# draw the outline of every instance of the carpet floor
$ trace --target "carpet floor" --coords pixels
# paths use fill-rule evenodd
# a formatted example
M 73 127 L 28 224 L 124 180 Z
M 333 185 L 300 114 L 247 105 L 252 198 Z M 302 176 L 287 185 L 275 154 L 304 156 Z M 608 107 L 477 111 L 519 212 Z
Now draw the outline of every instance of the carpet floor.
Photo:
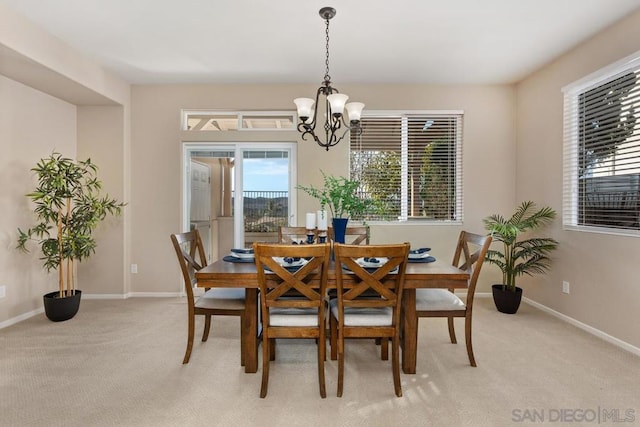
M 239 318 L 215 317 L 208 343 L 199 342 L 203 319 L 197 319 L 196 340 L 189 365 L 181 365 L 186 343 L 186 301 L 180 298 L 133 298 L 125 300 L 83 300 L 78 315 L 67 322 L 52 323 L 42 314 L 0 330 L 0 426 L 444 426 L 502 426 L 528 424 L 555 425 L 640 425 L 640 358 L 524 303 L 516 316 L 497 313 L 490 298 L 477 298 L 474 315 L 474 347 L 478 368 L 469 365 L 464 344 L 464 321 L 456 320 L 459 345 L 450 344 L 445 319 L 420 319 L 416 375 L 401 375 L 404 398 L 394 396 L 390 361 L 380 361 L 379 348 L 370 340 L 348 340 L 346 344 L 344 397 L 336 398 L 337 361 L 326 361 L 327 399 L 319 398 L 314 340 L 278 340 L 277 360 L 271 364 L 268 397 L 259 399 L 261 372 L 247 375 L 240 365 Z

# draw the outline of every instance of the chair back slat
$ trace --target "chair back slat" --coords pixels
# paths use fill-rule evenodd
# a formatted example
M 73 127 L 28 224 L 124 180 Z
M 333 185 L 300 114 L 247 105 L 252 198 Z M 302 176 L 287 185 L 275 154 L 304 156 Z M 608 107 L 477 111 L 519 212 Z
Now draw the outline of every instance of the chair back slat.
M 278 242 L 285 244 L 299 243 L 301 241 L 306 241 L 307 235 L 307 229 L 303 227 L 282 226 L 278 228 Z M 317 240 L 317 230 L 312 230 L 312 234 L 314 235 L 314 241 Z
M 349 245 L 334 243 L 334 249 L 336 264 L 336 276 L 339 313 L 342 318 L 344 311 L 344 307 L 353 307 L 366 308 L 393 307 L 394 326 L 399 321 L 401 300 L 404 283 L 404 278 L 410 245 L 409 243 L 389 245 Z M 376 269 L 369 269 L 361 266 L 356 260 L 367 257 L 372 258 L 387 258 L 387 262 Z M 351 280 L 355 278 L 356 283 L 346 290 L 344 286 L 344 278 L 348 275 Z M 339 322 L 344 320 L 340 317 Z
M 308 245 L 278 244 L 254 243 L 254 253 L 258 276 L 258 282 L 263 313 L 263 320 L 269 325 L 269 308 L 274 307 L 287 308 L 316 307 L 320 316 L 324 319 L 324 307 L 327 277 L 330 258 L 330 247 L 329 243 Z M 275 258 L 284 258 L 286 257 L 308 259 L 306 263 L 294 271 L 279 264 Z M 289 293 L 293 290 L 297 291 L 296 298 L 291 298 Z
M 482 265 L 492 240 L 491 236 L 471 233 L 467 231 L 461 231 L 453 258 L 452 265 L 470 273 L 470 278 L 468 282 L 467 297 L 467 306 L 471 306 L 473 302 L 475 290 Z
M 370 245 L 370 231 L 368 226 L 353 226 L 346 228 L 345 237 L 345 244 L 358 245 Z M 334 241 L 334 231 L 333 227 L 328 227 L 327 234 L 330 241 Z
M 193 299 L 193 288 L 196 284 L 195 272 L 207 265 L 206 255 L 204 249 L 198 230 L 197 229 L 187 232 L 170 235 L 180 265 L 185 285 L 185 290 L 191 302 Z

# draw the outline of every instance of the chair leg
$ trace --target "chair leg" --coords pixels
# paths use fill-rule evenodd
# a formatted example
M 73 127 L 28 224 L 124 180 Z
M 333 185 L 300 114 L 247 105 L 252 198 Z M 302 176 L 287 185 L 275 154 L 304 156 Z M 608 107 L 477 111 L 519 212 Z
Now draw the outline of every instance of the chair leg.
M 330 316 L 330 332 L 331 354 L 331 360 L 335 360 L 339 357 L 337 356 L 338 350 L 337 337 L 338 333 L 337 326 L 337 321 L 334 316 Z
M 465 319 L 465 334 L 466 346 L 469 360 L 472 367 L 477 367 L 475 359 L 473 352 L 471 331 L 472 333 L 471 322 L 471 317 L 468 315 Z
M 456 336 L 454 326 L 454 318 L 450 316 L 449 318 L 448 316 L 448 326 L 451 343 L 456 344 L 457 344 Z
M 245 341 L 243 336 L 243 332 L 245 328 L 245 320 L 244 316 L 240 316 L 240 326 L 241 332 L 240 330 L 241 356 L 241 366 L 245 366 L 245 356 L 246 348 Z
M 275 361 L 276 357 L 276 340 L 274 339 L 270 339 L 269 342 L 269 360 L 271 361 Z
M 343 393 L 344 368 L 344 338 L 341 333 L 338 339 L 337 357 L 338 361 L 338 374 L 337 393 L 337 397 L 342 397 Z M 332 350 L 333 353 L 333 347 Z
M 381 356 L 381 360 L 388 360 L 388 353 L 389 339 L 387 338 L 381 338 L 380 340 Z
M 263 341 L 262 339 L 263 348 L 262 379 L 260 395 L 261 398 L 265 398 L 267 394 L 268 388 L 269 367 L 270 361 L 270 342 L 271 340 L 267 338 L 267 335 L 263 329 Z
M 397 333 L 392 340 L 392 366 L 394 383 L 395 393 L 397 397 L 402 397 L 402 391 L 400 378 L 399 347 L 399 338 Z
M 195 315 L 190 315 L 188 321 L 188 338 L 186 351 L 183 360 L 182 364 L 186 364 L 189 362 L 192 349 L 194 340 L 195 319 Z
M 325 328 L 323 324 L 320 328 L 321 330 L 319 335 L 317 348 L 318 350 L 318 374 L 319 382 L 320 394 L 322 398 L 326 398 L 325 372 L 324 368 L 324 364 L 326 356 L 326 338 L 324 332 Z
M 203 334 L 202 338 L 202 342 L 206 342 L 207 341 L 210 330 L 211 320 L 211 315 L 207 314 L 206 316 L 205 314 L 205 322 Z

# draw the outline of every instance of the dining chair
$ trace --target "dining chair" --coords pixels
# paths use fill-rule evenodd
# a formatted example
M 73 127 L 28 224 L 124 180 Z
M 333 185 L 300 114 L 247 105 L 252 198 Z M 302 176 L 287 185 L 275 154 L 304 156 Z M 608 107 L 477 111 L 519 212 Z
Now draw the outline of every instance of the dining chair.
M 465 337 L 467 353 L 471 366 L 477 367 L 472 346 L 472 317 L 474 296 L 478 278 L 487 252 L 493 238 L 489 236 L 475 234 L 465 231 L 461 231 L 453 258 L 452 265 L 470 273 L 470 277 L 466 291 L 466 302 L 454 293 L 454 289 L 416 289 L 416 325 L 418 325 L 418 319 L 422 317 L 446 317 L 448 321 L 448 326 L 451 343 L 457 344 L 454 326 L 454 318 L 459 317 L 465 319 Z
M 370 231 L 368 226 L 352 226 L 346 228 L 345 235 L 345 243 L 355 245 L 370 244 Z M 382 340 L 378 338 L 375 343 L 378 345 L 382 345 L 381 350 L 381 357 L 384 361 L 388 359 L 388 340 Z M 328 240 L 333 243 L 335 239 L 333 227 L 328 227 L 327 232 Z M 336 298 L 337 294 L 336 289 L 329 289 L 327 294 L 329 300 Z M 336 350 L 332 349 L 331 356 L 332 360 L 337 360 L 337 355 Z
M 277 244 L 260 243 L 256 242 L 253 246 L 257 271 L 262 321 L 263 371 L 260 398 L 266 397 L 268 389 L 269 369 L 270 361 L 275 359 L 275 351 L 271 350 L 275 343 L 275 339 L 290 339 L 313 338 L 317 344 L 317 364 L 320 394 L 322 398 L 326 397 L 324 365 L 326 350 L 325 319 L 325 295 L 330 258 L 330 247 L 329 243 L 309 245 Z M 297 293 L 296 297 L 288 296 L 293 289 Z
M 369 245 L 370 243 L 370 231 L 368 226 L 352 226 L 346 228 L 345 237 L 345 244 L 358 245 L 364 244 Z M 334 231 L 333 227 L 328 227 L 327 234 L 330 241 L 334 241 Z
M 307 236 L 307 229 L 303 227 L 282 226 L 278 228 L 278 242 L 286 244 L 290 244 L 294 242 L 298 243 L 301 241 L 306 242 Z M 314 238 L 314 242 L 317 237 L 317 232 L 314 228 L 313 232 Z
M 245 327 L 245 288 L 216 288 L 206 289 L 202 296 L 195 298 L 193 289 L 196 285 L 195 272 L 206 266 L 207 262 L 205 253 L 199 232 L 196 228 L 192 231 L 170 235 L 181 268 L 187 296 L 188 314 L 188 334 L 187 347 L 183 360 L 183 364 L 188 364 L 193 347 L 195 328 L 195 315 L 203 315 L 205 321 L 202 342 L 207 341 L 211 325 L 211 317 L 215 315 L 226 316 L 240 316 L 240 331 Z M 244 366 L 244 340 L 241 339 L 241 365 Z
M 396 396 L 401 397 L 399 350 L 401 315 L 401 304 L 407 260 L 410 247 L 409 243 L 385 245 L 347 245 L 336 243 L 334 246 L 337 298 L 330 300 L 331 349 L 337 348 L 338 368 L 338 377 L 337 396 L 341 397 L 343 393 L 345 338 L 373 338 L 392 339 L 392 369 Z M 373 262 L 387 260 L 378 267 L 367 267 L 362 260 Z

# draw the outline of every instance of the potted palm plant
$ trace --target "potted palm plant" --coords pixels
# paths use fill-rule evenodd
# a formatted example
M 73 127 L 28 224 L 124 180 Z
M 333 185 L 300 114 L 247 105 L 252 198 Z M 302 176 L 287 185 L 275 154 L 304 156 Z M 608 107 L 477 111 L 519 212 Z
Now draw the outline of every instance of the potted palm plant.
M 522 289 L 516 286 L 516 278 L 524 274 L 531 275 L 546 272 L 550 267 L 549 253 L 557 248 L 558 243 L 555 239 L 543 237 L 532 237 L 525 239 L 518 239 L 522 234 L 536 229 L 551 222 L 556 217 L 556 212 L 550 207 L 537 208 L 534 202 L 524 200 L 508 220 L 499 214 L 494 214 L 483 219 L 485 227 L 495 242 L 502 242 L 502 250 L 495 250 L 491 249 L 487 252 L 486 261 L 499 267 L 503 275 L 503 283 L 492 285 L 493 296 L 496 307 L 500 312 L 512 314 L 517 312 L 522 296 Z
M 375 207 L 374 201 L 370 199 L 361 197 L 358 192 L 361 185 L 359 181 L 355 180 L 351 180 L 341 176 L 337 176 L 328 175 L 321 171 L 323 178 L 323 188 L 311 186 L 299 185 L 296 188 L 300 189 L 312 197 L 318 200 L 323 211 L 328 207 L 331 213 L 335 242 L 344 243 L 346 226 L 349 218 L 356 218 L 361 217 L 367 212 Z
M 34 191 L 26 195 L 35 205 L 34 211 L 37 221 L 34 226 L 26 230 L 18 229 L 17 249 L 28 252 L 27 243 L 34 240 L 42 252 L 43 267 L 48 271 L 58 270 L 58 290 L 44 295 L 44 306 L 47 317 L 53 321 L 61 321 L 71 319 L 77 313 L 80 303 L 81 291 L 77 289 L 75 277 L 76 263 L 85 259 L 95 252 L 96 242 L 91 233 L 108 214 L 119 215 L 124 204 L 106 195 L 100 195 L 102 184 L 97 177 L 98 168 L 91 160 L 77 161 L 64 157 L 59 153 L 53 152 L 49 157 L 41 159 L 32 170 L 37 176 L 38 183 Z

